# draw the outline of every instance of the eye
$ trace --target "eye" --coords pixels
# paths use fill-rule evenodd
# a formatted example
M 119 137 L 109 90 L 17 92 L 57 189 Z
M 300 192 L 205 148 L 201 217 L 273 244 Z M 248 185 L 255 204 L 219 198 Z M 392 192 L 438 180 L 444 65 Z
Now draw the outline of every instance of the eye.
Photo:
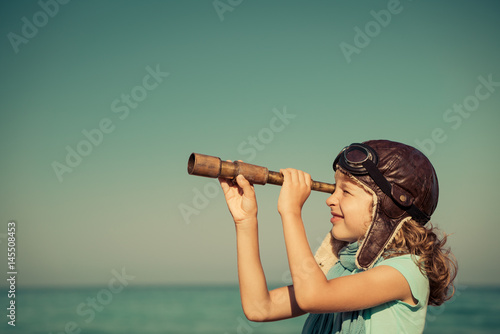
M 349 191 L 345 190 L 343 190 L 344 195 L 345 194 L 347 194 L 351 195 L 351 193 Z

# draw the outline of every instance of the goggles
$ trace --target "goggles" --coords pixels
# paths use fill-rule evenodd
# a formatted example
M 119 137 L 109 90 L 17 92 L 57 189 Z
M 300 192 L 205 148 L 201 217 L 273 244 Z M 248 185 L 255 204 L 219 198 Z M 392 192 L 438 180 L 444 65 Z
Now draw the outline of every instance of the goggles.
M 399 193 L 398 189 L 389 182 L 383 175 L 377 167 L 378 161 L 378 155 L 370 146 L 358 143 L 354 143 L 342 149 L 334 161 L 333 166 L 334 171 L 337 171 L 337 165 L 354 176 L 369 175 L 378 187 L 399 207 L 404 210 L 415 220 L 423 225 L 430 220 L 430 217 L 419 209 L 413 203 L 413 197 L 407 193 L 398 196 L 394 193 Z

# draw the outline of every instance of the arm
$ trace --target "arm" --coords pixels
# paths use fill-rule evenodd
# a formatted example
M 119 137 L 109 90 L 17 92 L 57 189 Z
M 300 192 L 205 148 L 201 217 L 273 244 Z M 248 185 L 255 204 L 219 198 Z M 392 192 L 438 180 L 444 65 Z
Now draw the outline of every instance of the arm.
M 236 185 L 231 181 L 219 179 L 229 208 L 235 222 L 237 245 L 238 272 L 241 300 L 244 313 L 249 320 L 256 321 L 270 321 L 289 318 L 300 315 L 304 313 L 298 306 L 295 300 L 293 287 L 283 287 L 269 291 L 267 285 L 265 276 L 260 259 L 258 237 L 257 209 L 254 188 L 243 176 L 238 176 Z
M 295 299 L 293 286 L 283 287 L 269 291 L 267 285 L 265 275 L 262 267 L 259 253 L 257 220 L 243 226 L 236 224 L 238 273 L 241 299 L 244 312 L 248 319 L 254 321 L 271 321 L 290 318 L 304 313 L 298 306 Z
M 404 276 L 395 269 L 387 266 L 381 266 L 358 274 L 327 280 L 325 276 L 315 261 L 307 240 L 301 216 L 302 207 L 310 192 L 310 176 L 306 173 L 291 169 L 281 170 L 284 176 L 284 181 L 278 204 L 278 209 L 282 218 L 287 253 L 297 302 L 302 311 L 314 313 L 325 313 L 358 310 L 375 306 L 396 299 L 411 303 L 413 299 L 410 288 Z

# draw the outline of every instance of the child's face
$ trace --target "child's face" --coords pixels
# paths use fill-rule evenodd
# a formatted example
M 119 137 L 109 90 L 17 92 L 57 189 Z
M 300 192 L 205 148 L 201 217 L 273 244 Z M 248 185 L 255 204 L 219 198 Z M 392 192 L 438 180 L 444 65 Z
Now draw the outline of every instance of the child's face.
M 338 171 L 335 172 L 336 187 L 335 192 L 327 199 L 326 203 L 330 208 L 333 216 L 330 221 L 333 225 L 332 234 L 335 239 L 343 241 L 352 242 L 359 240 L 365 233 L 371 221 L 372 217 L 371 213 L 372 209 L 372 195 L 367 192 L 346 175 Z

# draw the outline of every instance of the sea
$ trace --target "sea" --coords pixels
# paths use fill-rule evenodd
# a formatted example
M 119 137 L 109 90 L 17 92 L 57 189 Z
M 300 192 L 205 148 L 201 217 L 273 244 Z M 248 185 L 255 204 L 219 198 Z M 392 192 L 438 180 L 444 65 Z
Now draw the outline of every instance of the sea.
M 8 299 L 6 289 L 0 289 L 1 316 L 0 333 L 41 334 L 158 334 L 162 333 L 183 334 L 233 334 L 269 334 L 300 333 L 306 316 L 274 322 L 256 323 L 248 321 L 243 314 L 240 302 L 238 286 L 176 286 L 137 287 L 129 286 L 121 290 L 115 288 L 114 291 L 97 287 L 77 288 L 17 288 L 15 299 Z M 456 295 L 441 307 L 428 307 L 425 333 L 454 334 L 473 334 L 500 333 L 500 287 L 463 286 L 457 286 Z M 15 300 L 15 323 L 8 316 L 12 310 L 7 310 L 10 300 Z

